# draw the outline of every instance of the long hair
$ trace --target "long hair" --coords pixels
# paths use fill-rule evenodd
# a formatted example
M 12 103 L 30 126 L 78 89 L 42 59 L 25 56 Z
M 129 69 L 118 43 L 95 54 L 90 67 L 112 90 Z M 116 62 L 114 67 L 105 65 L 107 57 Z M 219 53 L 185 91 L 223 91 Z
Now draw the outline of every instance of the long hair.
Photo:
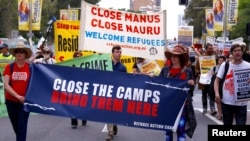
M 223 10 L 223 2 L 221 0 L 217 0 L 215 3 L 214 12 L 214 14 L 217 14 L 219 12 L 216 6 L 217 3 L 220 3 L 220 7 L 219 8 L 222 12 Z

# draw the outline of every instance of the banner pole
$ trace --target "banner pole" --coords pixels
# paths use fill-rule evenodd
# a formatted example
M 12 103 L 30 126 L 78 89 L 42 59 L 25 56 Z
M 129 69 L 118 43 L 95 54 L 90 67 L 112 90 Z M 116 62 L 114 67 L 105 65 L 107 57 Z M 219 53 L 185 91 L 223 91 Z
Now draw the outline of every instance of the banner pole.
M 34 52 L 34 48 L 32 42 L 33 33 L 32 32 L 32 0 L 29 0 L 29 10 L 30 8 L 29 13 L 29 33 L 26 35 L 29 37 L 29 41 L 30 47 L 32 51 L 33 54 Z

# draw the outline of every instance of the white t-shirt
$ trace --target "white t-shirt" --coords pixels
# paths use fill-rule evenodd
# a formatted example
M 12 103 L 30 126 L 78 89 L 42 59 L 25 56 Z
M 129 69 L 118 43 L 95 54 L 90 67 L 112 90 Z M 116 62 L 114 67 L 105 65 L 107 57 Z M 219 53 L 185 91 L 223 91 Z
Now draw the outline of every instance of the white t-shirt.
M 236 96 L 234 90 L 234 85 L 233 70 L 238 70 L 249 69 L 250 67 L 250 63 L 246 62 L 247 61 L 242 61 L 242 63 L 236 65 L 229 62 L 229 66 L 228 71 L 226 75 L 225 80 L 223 86 L 223 95 L 222 102 L 225 104 L 239 106 L 247 105 L 247 101 L 241 102 L 236 102 Z M 222 63 L 218 71 L 217 76 L 217 77 L 222 78 L 224 74 L 225 70 L 225 63 L 226 62 Z
M 35 59 L 35 61 L 33 62 L 38 63 L 51 64 L 55 64 L 56 63 L 55 59 L 51 58 L 49 58 L 49 59 L 45 61 L 45 59 L 43 58 L 38 58 L 40 59 Z

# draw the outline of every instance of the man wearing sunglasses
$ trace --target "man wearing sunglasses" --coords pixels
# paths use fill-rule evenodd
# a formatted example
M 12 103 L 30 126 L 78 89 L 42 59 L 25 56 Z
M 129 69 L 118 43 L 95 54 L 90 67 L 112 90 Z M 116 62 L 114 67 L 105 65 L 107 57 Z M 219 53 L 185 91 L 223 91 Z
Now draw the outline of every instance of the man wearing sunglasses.
M 51 64 L 55 64 L 56 62 L 57 61 L 53 58 L 51 56 L 52 53 L 50 48 L 48 47 L 44 47 L 42 50 L 37 52 L 35 56 L 34 54 L 34 56 L 30 58 L 30 62 L 38 63 Z M 41 58 L 35 59 L 40 55 L 44 56 Z

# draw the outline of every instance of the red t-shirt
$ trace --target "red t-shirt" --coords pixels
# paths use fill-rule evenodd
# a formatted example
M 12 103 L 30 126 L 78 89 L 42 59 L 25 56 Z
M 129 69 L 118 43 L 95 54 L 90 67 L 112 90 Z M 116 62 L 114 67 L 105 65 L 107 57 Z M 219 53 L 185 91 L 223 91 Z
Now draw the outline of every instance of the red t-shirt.
M 14 63 L 14 65 L 12 75 L 10 78 L 11 86 L 15 92 L 21 96 L 25 96 L 27 91 L 29 79 L 30 79 L 30 73 L 29 64 L 26 62 L 24 66 L 20 68 L 18 67 L 16 63 Z M 11 95 L 6 91 L 5 92 L 5 98 L 8 100 L 16 102 L 18 102 L 20 101 Z M 5 68 L 3 74 L 4 75 L 11 75 L 10 68 L 10 64 L 8 64 Z
M 172 68 L 171 66 L 170 72 L 170 76 L 177 76 L 179 72 L 183 71 L 182 70 L 182 68 Z M 179 79 L 185 80 L 187 76 L 186 73 L 184 73 L 184 72 L 180 74 Z

